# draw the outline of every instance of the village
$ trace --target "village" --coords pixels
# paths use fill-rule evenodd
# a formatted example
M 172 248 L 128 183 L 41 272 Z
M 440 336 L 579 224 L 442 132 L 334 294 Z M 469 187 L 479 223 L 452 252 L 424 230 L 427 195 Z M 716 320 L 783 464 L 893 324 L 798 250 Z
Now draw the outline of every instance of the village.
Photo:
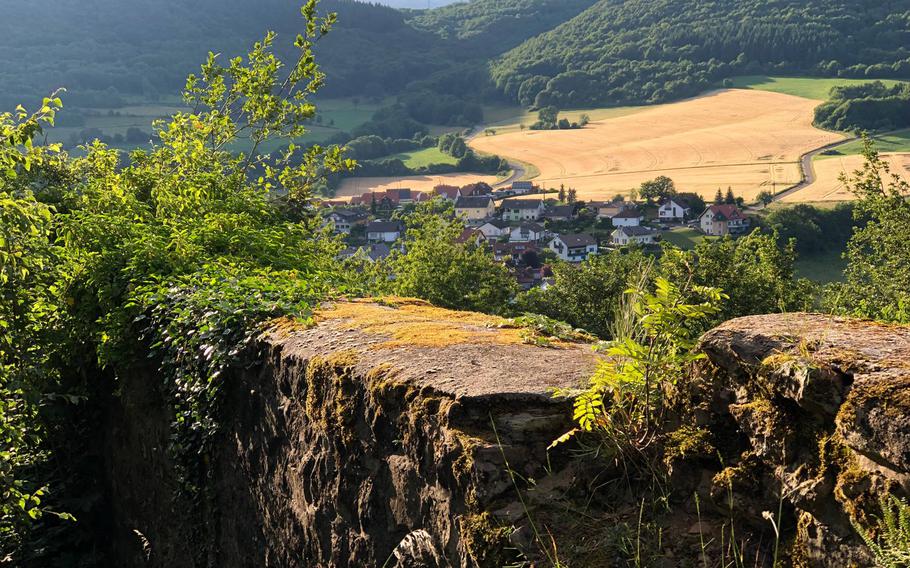
M 402 188 L 366 192 L 347 201 L 327 200 L 320 204 L 325 225 L 344 238 L 347 246 L 339 257 L 344 259 L 356 256 L 370 262 L 385 259 L 395 249 L 403 250 L 402 242 L 406 229 L 401 215 L 418 204 L 438 199 L 451 203 L 455 214 L 464 222 L 465 228 L 457 241 L 488 248 L 496 261 L 504 263 L 522 289 L 545 288 L 552 282 L 552 265 L 556 262 L 579 263 L 602 251 L 634 246 L 657 251 L 664 234 L 675 229 L 687 228 L 709 237 L 735 236 L 747 233 L 752 224 L 741 208 L 742 200 L 735 200 L 729 191 L 725 203 L 719 190 L 714 203 L 708 204 L 684 194 L 644 200 L 630 200 L 618 194 L 612 201 L 582 201 L 577 199 L 573 189 L 545 190 L 528 181 L 515 181 L 506 189 L 495 189 L 482 181 L 464 186 L 438 185 L 430 192 Z

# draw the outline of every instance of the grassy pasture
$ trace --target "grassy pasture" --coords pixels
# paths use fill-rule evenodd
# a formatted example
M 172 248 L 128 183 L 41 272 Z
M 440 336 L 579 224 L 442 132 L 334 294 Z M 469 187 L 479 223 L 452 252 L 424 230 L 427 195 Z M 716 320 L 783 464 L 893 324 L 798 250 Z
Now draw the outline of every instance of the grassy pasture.
M 794 265 L 795 276 L 808 279 L 823 284 L 834 282 L 839 282 L 844 280 L 844 271 L 848 263 L 841 257 L 842 251 L 838 250 L 834 250 L 812 255 L 800 255 L 797 259 Z
M 760 90 L 781 93 L 821 101 L 828 100 L 830 91 L 833 87 L 838 86 L 856 85 L 876 81 L 877 79 L 818 78 L 806 77 L 740 76 L 731 78 L 732 87 L 736 88 Z M 882 82 L 890 86 L 904 81 L 882 79 Z
M 691 250 L 699 243 L 703 241 L 707 238 L 704 234 L 694 228 L 686 227 L 677 227 L 662 233 L 662 239 L 684 250 Z
M 439 150 L 437 147 L 431 147 L 398 154 L 382 159 L 401 159 L 409 168 L 416 168 L 428 166 L 434 164 L 456 164 L 458 159 Z
M 901 153 L 910 152 L 910 129 L 906 129 L 891 134 L 874 137 L 875 148 L 880 152 L 885 153 Z M 824 153 L 816 156 L 816 160 L 830 159 L 837 156 L 854 155 L 861 154 L 863 147 L 863 142 L 860 140 L 856 140 L 832 150 L 830 153 Z

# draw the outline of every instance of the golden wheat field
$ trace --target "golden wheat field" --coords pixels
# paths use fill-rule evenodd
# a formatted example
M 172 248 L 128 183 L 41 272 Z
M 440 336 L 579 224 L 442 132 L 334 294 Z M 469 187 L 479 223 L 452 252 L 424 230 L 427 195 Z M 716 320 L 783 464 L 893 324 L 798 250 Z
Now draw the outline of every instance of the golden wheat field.
M 732 187 L 736 194 L 749 200 L 762 190 L 777 192 L 800 182 L 798 160 L 803 153 L 842 139 L 842 135 L 815 129 L 811 124 L 813 110 L 819 101 L 778 93 L 754 90 L 729 89 L 712 92 L 696 98 L 594 122 L 580 130 L 524 131 L 475 138 L 470 144 L 477 150 L 501 155 L 533 164 L 541 173 L 534 181 L 547 188 L 563 184 L 576 188 L 582 199 L 603 199 L 636 186 L 659 175 L 666 175 L 674 180 L 679 191 L 695 191 L 709 198 L 720 188 Z
M 440 184 L 461 186 L 477 182 L 485 182 L 492 185 L 499 181 L 496 176 L 466 173 L 400 177 L 374 177 L 348 178 L 343 181 L 335 193 L 335 198 L 345 199 L 371 191 L 383 191 L 387 189 L 406 188 L 421 191 L 432 191 L 435 186 Z
M 834 201 L 842 201 L 851 200 L 855 198 L 839 179 L 842 173 L 851 174 L 863 167 L 863 157 L 859 155 L 849 155 L 845 156 L 823 157 L 812 162 L 817 177 L 813 183 L 797 191 L 782 198 L 780 202 L 787 203 Z M 910 182 L 910 154 L 900 153 L 890 153 L 880 155 L 889 164 L 891 173 L 898 175 Z

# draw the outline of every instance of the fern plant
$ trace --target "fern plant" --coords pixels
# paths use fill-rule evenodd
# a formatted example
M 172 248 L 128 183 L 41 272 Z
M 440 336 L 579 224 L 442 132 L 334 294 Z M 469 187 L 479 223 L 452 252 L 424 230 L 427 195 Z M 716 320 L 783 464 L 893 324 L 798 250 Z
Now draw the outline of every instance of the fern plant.
M 579 426 L 558 440 L 563 441 L 578 431 L 600 430 L 607 434 L 607 438 L 621 449 L 630 446 L 640 450 L 648 446 L 658 432 L 667 397 L 689 364 L 703 356 L 693 351 L 700 324 L 719 311 L 719 304 L 727 297 L 720 289 L 693 285 L 683 288 L 659 276 L 655 280 L 653 293 L 646 290 L 646 277 L 634 288 L 627 291 L 616 320 L 614 340 L 605 345 L 605 356 L 585 390 L 574 399 L 574 418 Z
M 854 521 L 854 526 L 857 531 L 874 556 L 876 566 L 883 568 L 910 568 L 910 507 L 906 500 L 897 498 L 892 495 L 888 495 L 880 499 L 880 504 L 882 511 L 882 516 L 875 531 L 877 537 L 871 532 L 864 529 Z

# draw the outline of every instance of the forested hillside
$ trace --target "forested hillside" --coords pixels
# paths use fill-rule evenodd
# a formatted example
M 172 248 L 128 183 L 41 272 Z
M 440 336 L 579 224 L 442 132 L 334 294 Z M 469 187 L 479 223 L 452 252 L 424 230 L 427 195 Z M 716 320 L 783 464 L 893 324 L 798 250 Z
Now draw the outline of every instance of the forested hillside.
M 494 56 L 514 47 L 527 39 L 550 30 L 588 8 L 597 0 L 476 0 L 450 5 L 440 9 L 420 12 L 408 21 L 418 29 L 437 34 L 444 38 L 455 38 L 468 41 L 490 56 Z
M 195 72 L 209 50 L 234 57 L 269 28 L 288 38 L 300 32 L 299 5 L 285 0 L 261 0 L 254 3 L 237 0 L 101 0 L 40 2 L 0 1 L 0 52 L 0 107 L 6 108 L 40 97 L 61 86 L 68 88 L 67 106 L 117 106 L 124 97 L 141 97 L 144 101 L 178 94 L 188 73 Z M 441 52 L 443 43 L 437 35 L 419 31 L 405 23 L 405 14 L 389 7 L 346 0 L 322 0 L 319 12 L 337 12 L 340 20 L 334 31 L 317 48 L 328 77 L 325 95 L 380 95 L 401 90 L 405 83 L 447 66 L 449 58 Z
M 352 0 L 322 0 L 318 11 L 339 13 L 335 31 L 315 47 L 328 79 L 321 96 L 366 98 L 377 101 L 397 95 L 411 119 L 447 124 L 475 124 L 480 103 L 506 100 L 529 106 L 571 107 L 661 102 L 694 95 L 734 75 L 773 72 L 869 78 L 910 77 L 910 0 L 877 1 L 813 0 L 471 0 L 428 10 L 404 10 Z M 263 0 L 253 3 L 240 0 L 56 0 L 52 2 L 0 1 L 0 108 L 9 109 L 66 86 L 66 106 L 109 109 L 138 101 L 145 103 L 174 97 L 209 50 L 232 56 L 271 28 L 284 38 L 300 32 L 295 3 L 284 0 Z
M 695 94 L 727 76 L 759 72 L 802 73 L 856 77 L 910 76 L 910 1 L 732 0 L 601 0 L 586 11 L 549 32 L 535 37 L 496 60 L 492 69 L 497 86 L 509 96 L 525 104 L 569 106 L 660 102 Z

